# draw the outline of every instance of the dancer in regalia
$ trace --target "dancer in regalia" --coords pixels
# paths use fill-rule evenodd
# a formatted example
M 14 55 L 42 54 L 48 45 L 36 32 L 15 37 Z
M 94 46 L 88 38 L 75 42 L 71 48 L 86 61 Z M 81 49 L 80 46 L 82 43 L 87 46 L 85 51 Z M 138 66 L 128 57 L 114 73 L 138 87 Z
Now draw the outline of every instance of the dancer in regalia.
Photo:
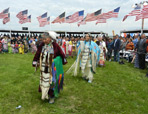
M 84 79 L 89 81 L 87 82 L 91 83 L 93 80 L 93 73 L 97 72 L 96 71 L 96 67 L 97 63 L 99 60 L 100 50 L 98 46 L 95 42 L 91 41 L 90 38 L 91 37 L 90 34 L 86 34 L 85 39 L 85 41 L 84 41 L 78 44 L 81 44 L 78 47 L 78 52 L 76 61 L 74 63 L 67 72 L 68 73 L 69 73 L 73 70 L 74 70 L 74 74 L 72 75 L 76 76 L 77 74 L 78 67 L 79 65 L 82 73 L 83 80 Z M 84 46 L 81 46 L 82 45 Z
M 96 43 L 100 48 L 100 59 L 98 63 L 99 66 L 105 66 L 106 54 L 108 50 L 107 50 L 105 42 L 102 40 L 102 36 L 100 34 L 98 37 L 98 41 L 96 41 Z
M 42 100 L 49 99 L 49 103 L 54 103 L 54 98 L 57 97 L 61 89 L 63 89 L 64 74 L 63 69 L 63 64 L 64 66 L 67 62 L 65 58 L 65 55 L 61 48 L 56 42 L 56 38 L 57 34 L 55 32 L 51 31 L 49 32 L 47 32 L 43 33 L 42 38 L 45 38 L 44 42 L 42 42 L 38 48 L 38 49 L 34 57 L 33 61 L 33 65 L 34 67 L 38 65 L 38 61 L 39 62 L 40 70 L 40 79 L 39 92 L 43 93 L 42 94 L 41 98 Z

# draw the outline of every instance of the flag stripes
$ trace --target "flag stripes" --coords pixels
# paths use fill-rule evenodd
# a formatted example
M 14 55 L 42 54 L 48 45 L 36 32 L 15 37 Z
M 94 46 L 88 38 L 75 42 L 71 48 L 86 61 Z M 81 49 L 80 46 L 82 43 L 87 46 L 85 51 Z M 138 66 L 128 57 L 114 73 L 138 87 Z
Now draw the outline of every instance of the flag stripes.
M 3 20 L 3 24 L 5 24 L 9 22 L 10 20 L 10 13 L 8 13 L 8 17 L 4 18 Z
M 0 14 L 0 19 L 3 19 L 8 17 L 9 9 L 8 7 L 7 9 L 3 10 Z

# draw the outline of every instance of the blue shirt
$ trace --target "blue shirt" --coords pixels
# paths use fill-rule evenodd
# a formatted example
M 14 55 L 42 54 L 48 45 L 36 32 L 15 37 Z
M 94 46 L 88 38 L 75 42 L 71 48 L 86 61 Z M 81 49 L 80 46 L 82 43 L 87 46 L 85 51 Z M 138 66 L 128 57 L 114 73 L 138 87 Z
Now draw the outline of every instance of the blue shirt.
M 133 40 L 134 46 L 135 48 L 138 42 L 138 38 L 137 38 Z

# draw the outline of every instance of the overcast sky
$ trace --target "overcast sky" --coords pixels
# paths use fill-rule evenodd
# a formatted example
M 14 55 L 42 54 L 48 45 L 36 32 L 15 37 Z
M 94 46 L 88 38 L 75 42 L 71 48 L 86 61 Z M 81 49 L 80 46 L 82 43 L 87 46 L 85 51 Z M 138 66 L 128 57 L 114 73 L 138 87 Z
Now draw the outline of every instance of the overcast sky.
M 112 30 L 114 30 L 115 34 L 119 34 L 121 29 L 122 30 L 126 30 L 141 29 L 141 20 L 137 21 L 135 21 L 135 17 L 128 17 L 123 23 L 122 21 L 123 17 L 127 14 L 132 10 L 133 10 L 132 5 L 135 3 L 139 3 L 142 1 L 138 0 L 0 0 L 0 12 L 8 7 L 10 7 L 10 11 L 11 21 L 5 25 L 2 24 L 2 18 L 0 21 L 0 29 L 6 29 L 21 30 L 23 26 L 24 27 L 28 27 L 30 31 L 31 30 L 37 30 L 42 31 L 49 30 L 53 30 L 58 31 L 56 30 L 63 31 L 90 31 L 88 32 L 95 31 L 95 32 L 102 31 L 108 33 L 110 34 L 108 35 L 112 35 Z M 48 12 L 48 16 L 50 16 L 52 21 L 58 16 L 65 11 L 67 16 L 76 12 L 80 10 L 84 10 L 84 16 L 85 14 L 94 12 L 102 8 L 102 13 L 104 13 L 112 10 L 118 7 L 121 6 L 118 18 L 112 18 L 107 20 L 107 23 L 95 25 L 95 22 L 89 22 L 85 25 L 83 25 L 79 27 L 78 28 L 77 23 L 69 24 L 63 23 L 65 24 L 53 24 L 43 27 L 39 27 L 39 24 L 36 17 L 37 17 L 46 12 Z M 16 14 L 21 11 L 27 9 L 28 9 L 28 15 L 30 15 L 31 13 L 32 18 L 32 22 L 30 23 L 22 24 L 22 25 L 18 23 L 18 18 L 16 18 Z M 145 19 L 145 27 L 143 28 L 147 29 L 148 27 L 148 19 Z

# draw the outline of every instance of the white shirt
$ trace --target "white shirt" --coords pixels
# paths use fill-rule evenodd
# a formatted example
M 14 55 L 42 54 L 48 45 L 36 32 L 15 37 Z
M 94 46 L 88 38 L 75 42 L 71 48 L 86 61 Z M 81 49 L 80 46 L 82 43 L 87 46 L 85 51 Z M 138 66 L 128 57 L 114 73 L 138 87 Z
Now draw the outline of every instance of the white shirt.
M 114 48 L 115 46 L 115 45 L 118 39 L 116 39 L 114 43 Z

